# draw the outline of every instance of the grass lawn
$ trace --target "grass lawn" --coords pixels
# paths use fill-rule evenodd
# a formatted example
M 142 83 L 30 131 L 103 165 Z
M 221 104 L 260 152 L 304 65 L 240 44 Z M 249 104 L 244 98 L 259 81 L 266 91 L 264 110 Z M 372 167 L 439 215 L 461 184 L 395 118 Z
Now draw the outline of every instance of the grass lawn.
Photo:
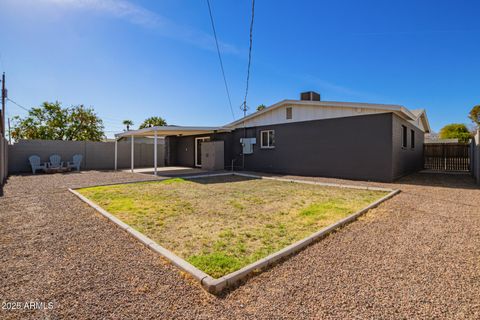
M 77 191 L 92 200 L 123 221 L 210 275 L 217 278 L 237 270 L 306 237 L 319 230 L 357 211 L 385 195 L 386 192 L 338 188 L 270 180 L 254 179 L 237 176 L 219 176 L 188 180 L 176 178 L 163 181 L 137 183 L 86 188 Z

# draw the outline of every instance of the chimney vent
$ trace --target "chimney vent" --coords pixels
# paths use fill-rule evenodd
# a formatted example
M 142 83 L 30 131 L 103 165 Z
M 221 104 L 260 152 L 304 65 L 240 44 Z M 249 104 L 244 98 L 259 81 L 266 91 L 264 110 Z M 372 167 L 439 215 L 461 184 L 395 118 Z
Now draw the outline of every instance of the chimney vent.
M 320 101 L 321 99 L 321 95 L 313 91 L 308 91 L 306 92 L 302 92 L 300 95 L 300 100 L 309 101 Z

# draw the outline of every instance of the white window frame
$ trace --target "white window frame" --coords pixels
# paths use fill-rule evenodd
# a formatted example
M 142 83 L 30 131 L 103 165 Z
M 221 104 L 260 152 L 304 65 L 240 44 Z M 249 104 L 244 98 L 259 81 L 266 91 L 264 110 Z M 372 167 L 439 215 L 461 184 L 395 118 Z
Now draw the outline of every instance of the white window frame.
M 263 149 L 274 149 L 275 147 L 275 130 L 261 130 L 260 133 L 260 148 Z M 263 137 L 263 133 L 266 132 L 267 132 L 267 145 L 264 145 Z M 270 137 L 270 135 L 273 135 L 273 145 L 269 145 Z

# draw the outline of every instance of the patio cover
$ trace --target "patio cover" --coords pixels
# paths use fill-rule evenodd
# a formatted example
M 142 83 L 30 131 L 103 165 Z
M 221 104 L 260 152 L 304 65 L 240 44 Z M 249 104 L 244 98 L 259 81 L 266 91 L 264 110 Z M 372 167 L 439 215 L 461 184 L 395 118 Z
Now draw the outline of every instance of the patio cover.
M 117 169 L 118 147 L 117 143 L 119 139 L 126 137 L 130 137 L 131 147 L 131 172 L 134 173 L 134 137 L 154 137 L 154 175 L 157 175 L 157 152 L 158 136 L 184 136 L 204 134 L 219 132 L 227 132 L 232 130 L 224 127 L 200 127 L 178 126 L 155 126 L 142 129 L 126 131 L 115 135 L 115 160 L 114 164 L 115 172 Z
M 160 136 L 172 136 L 170 135 L 179 136 L 183 136 L 203 134 L 218 132 L 227 132 L 232 130 L 224 127 L 203 127 L 181 126 L 156 126 L 137 130 L 132 130 L 123 132 L 115 135 L 115 138 L 118 139 L 124 137 L 154 137 L 155 135 Z

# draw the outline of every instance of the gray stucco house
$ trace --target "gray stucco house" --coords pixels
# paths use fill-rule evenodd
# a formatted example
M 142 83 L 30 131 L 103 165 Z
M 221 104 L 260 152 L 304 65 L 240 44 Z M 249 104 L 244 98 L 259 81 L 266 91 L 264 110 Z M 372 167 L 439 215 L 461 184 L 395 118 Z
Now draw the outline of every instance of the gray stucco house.
M 202 160 L 208 159 L 209 154 L 203 154 L 202 145 L 205 149 L 210 141 L 222 146 L 211 156 L 220 157 L 225 169 L 236 169 L 298 175 L 332 177 L 361 180 L 390 181 L 423 168 L 423 150 L 424 134 L 431 132 L 425 110 L 411 110 L 399 105 L 321 101 L 319 95 L 313 92 L 301 93 L 301 100 L 284 100 L 229 124 L 219 127 L 183 127 L 175 126 L 155 127 L 119 134 L 117 138 L 127 135 L 136 136 L 157 136 L 165 138 L 165 164 L 173 166 L 202 167 Z

